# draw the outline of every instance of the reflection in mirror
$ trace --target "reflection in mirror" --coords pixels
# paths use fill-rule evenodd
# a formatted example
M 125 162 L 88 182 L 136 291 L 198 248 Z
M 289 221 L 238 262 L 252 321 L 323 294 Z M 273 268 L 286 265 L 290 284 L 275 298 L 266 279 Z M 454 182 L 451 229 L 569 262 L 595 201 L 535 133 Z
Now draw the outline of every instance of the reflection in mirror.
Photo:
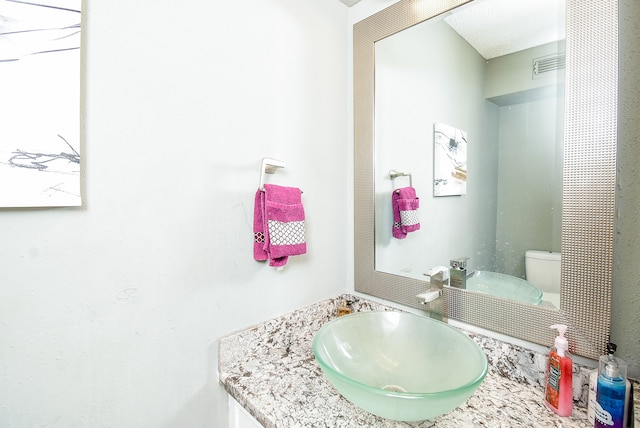
M 530 250 L 559 253 L 561 248 L 562 156 L 564 101 L 565 16 L 564 1 L 552 0 L 519 1 L 477 0 L 375 42 L 375 267 L 378 271 L 420 279 L 429 268 L 440 265 L 449 266 L 450 259 L 467 256 L 468 289 L 537 304 L 541 301 L 531 297 L 531 285 L 517 278 L 526 278 L 544 292 L 542 303 L 560 308 L 560 262 L 556 257 L 554 275 L 542 280 L 525 272 L 525 253 Z M 392 233 L 394 221 L 390 194 L 395 190 L 410 185 L 408 180 L 389 178 L 389 170 L 412 171 L 413 186 L 420 200 L 420 229 L 399 240 Z M 464 154 L 464 162 L 458 160 L 444 177 L 436 172 L 442 139 L 446 142 L 449 158 Z M 465 192 L 453 191 L 454 196 L 441 197 L 443 183 L 450 187 L 457 182 L 465 184 Z M 493 280 L 488 272 L 497 272 L 515 277 L 511 282 Z M 456 130 L 466 138 L 453 138 Z
M 559 309 L 446 286 L 442 292 L 442 308 L 444 317 L 546 346 L 554 340 L 549 325 L 560 323 L 569 325 L 571 350 L 577 355 L 595 358 L 605 352 L 610 332 L 616 173 L 618 58 L 618 3 L 598 0 L 566 0 L 566 57 L 564 135 L 562 157 L 561 288 Z M 355 291 L 420 309 L 425 309 L 416 296 L 426 291 L 426 282 L 411 275 L 385 272 L 376 269 L 376 246 L 376 218 L 389 208 L 378 202 L 388 198 L 392 183 L 383 177 L 390 170 L 409 172 L 425 203 L 447 204 L 460 208 L 446 213 L 456 221 L 463 212 L 461 201 L 478 198 L 480 181 L 503 183 L 500 174 L 479 169 L 481 164 L 472 152 L 486 144 L 483 126 L 461 123 L 447 123 L 448 118 L 433 118 L 411 111 L 415 123 L 422 123 L 422 143 L 432 145 L 434 123 L 443 123 L 468 133 L 468 175 L 466 195 L 432 198 L 429 174 L 423 170 L 432 167 L 427 159 L 420 159 L 419 164 L 396 164 L 376 171 L 375 87 L 376 75 L 375 60 L 377 43 L 399 32 L 465 4 L 476 3 L 466 0 L 400 0 L 387 8 L 355 24 L 353 41 L 354 63 L 354 275 Z M 453 257 L 471 257 L 471 266 L 477 253 L 461 254 L 453 248 L 439 253 L 437 264 L 446 266 Z M 404 161 L 431 156 L 431 148 L 406 149 L 400 159 Z M 424 206 L 420 222 L 425 228 L 434 224 L 433 217 L 445 210 Z M 499 204 L 505 189 L 495 187 L 495 224 L 501 223 Z M 532 163 L 529 155 L 522 155 L 512 175 L 519 175 Z M 467 236 L 483 251 L 494 244 L 479 241 L 476 230 L 467 229 Z M 420 253 L 416 262 L 395 265 L 417 270 L 428 265 Z M 454 240 L 445 233 L 433 246 L 449 245 Z M 441 59 L 430 57 L 431 71 L 445 64 Z M 406 177 L 400 176 L 393 181 L 394 186 L 406 186 Z M 463 111 L 476 107 L 459 101 L 456 110 Z M 452 72 L 460 76 L 467 71 L 465 67 L 453 67 Z M 495 225 L 496 240 L 515 242 L 510 236 L 501 238 Z M 450 232 L 463 223 L 454 221 L 446 224 Z M 496 241 L 495 258 L 496 270 L 501 256 Z M 400 144 L 406 136 L 398 133 L 393 144 Z M 514 252 L 521 258 L 526 247 L 535 248 L 534 243 Z M 478 229 L 495 227 L 489 222 Z M 389 149 L 393 153 L 402 152 L 399 148 Z M 452 91 L 449 101 L 459 95 Z M 385 244 L 384 234 L 379 243 Z M 528 220 L 522 227 L 530 227 Z M 422 229 L 410 233 L 419 234 Z

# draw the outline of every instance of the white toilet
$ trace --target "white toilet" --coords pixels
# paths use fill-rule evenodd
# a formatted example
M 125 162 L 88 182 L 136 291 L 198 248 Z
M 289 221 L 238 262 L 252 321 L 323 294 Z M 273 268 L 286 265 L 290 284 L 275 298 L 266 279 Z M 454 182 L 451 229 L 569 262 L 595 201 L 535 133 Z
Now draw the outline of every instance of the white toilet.
M 543 291 L 543 304 L 546 300 L 558 309 L 560 306 L 561 260 L 561 254 L 557 252 L 553 252 L 536 250 L 527 250 L 525 253 L 525 266 L 526 280 L 533 284 Z

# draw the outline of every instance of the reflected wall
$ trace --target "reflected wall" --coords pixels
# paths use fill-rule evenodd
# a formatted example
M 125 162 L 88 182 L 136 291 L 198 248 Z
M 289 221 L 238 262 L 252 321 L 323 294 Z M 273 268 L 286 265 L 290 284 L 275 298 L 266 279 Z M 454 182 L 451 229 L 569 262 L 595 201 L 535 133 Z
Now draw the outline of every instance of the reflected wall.
M 375 42 L 375 256 L 376 270 L 420 279 L 431 266 L 448 265 L 450 259 L 466 256 L 470 258 L 468 270 L 497 271 L 525 279 L 524 254 L 529 249 L 559 252 L 561 244 L 562 153 L 564 99 L 564 69 L 532 76 L 532 62 L 534 58 L 564 53 L 564 41 L 550 43 L 503 56 L 486 60 L 441 17 L 436 17 Z M 466 193 L 459 196 L 437 197 L 434 168 L 434 127 L 435 123 L 445 123 L 466 132 L 468 136 Z M 420 202 L 421 229 L 402 240 L 393 239 L 392 190 L 410 185 L 407 178 L 390 179 L 389 170 L 409 171 Z

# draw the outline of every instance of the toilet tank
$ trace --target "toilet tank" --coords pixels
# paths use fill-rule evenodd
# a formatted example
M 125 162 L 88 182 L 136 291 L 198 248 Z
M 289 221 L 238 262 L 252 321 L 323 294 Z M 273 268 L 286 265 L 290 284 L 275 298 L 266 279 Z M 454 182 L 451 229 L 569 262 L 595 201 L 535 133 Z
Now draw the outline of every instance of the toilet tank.
M 530 282 L 539 288 L 544 292 L 560 293 L 561 271 L 561 254 L 557 252 L 553 252 L 536 250 L 527 250 L 525 253 L 525 266 L 526 280 Z

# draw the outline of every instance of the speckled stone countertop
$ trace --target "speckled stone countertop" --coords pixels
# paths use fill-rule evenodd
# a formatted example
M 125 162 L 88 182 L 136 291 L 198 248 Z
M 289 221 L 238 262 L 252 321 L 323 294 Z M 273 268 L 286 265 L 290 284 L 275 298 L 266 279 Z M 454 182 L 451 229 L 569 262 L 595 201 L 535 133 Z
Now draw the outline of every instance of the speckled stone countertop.
M 345 295 L 318 303 L 221 338 L 219 345 L 219 379 L 229 394 L 245 408 L 255 419 L 267 428 L 308 427 L 440 427 L 444 428 L 479 427 L 589 427 L 585 409 L 588 387 L 588 369 L 574 366 L 574 414 L 568 418 L 559 417 L 545 407 L 542 400 L 546 356 L 487 337 L 468 333 L 486 353 L 489 364 L 489 372 L 478 390 L 461 406 L 449 413 L 430 421 L 412 422 L 398 422 L 380 418 L 360 409 L 343 398 L 324 377 L 313 355 L 312 342 L 315 332 L 325 323 L 335 317 L 338 305 L 344 298 L 354 301 L 353 308 L 357 311 L 396 309 L 354 296 Z M 640 401 L 640 390 L 636 388 L 636 402 Z

